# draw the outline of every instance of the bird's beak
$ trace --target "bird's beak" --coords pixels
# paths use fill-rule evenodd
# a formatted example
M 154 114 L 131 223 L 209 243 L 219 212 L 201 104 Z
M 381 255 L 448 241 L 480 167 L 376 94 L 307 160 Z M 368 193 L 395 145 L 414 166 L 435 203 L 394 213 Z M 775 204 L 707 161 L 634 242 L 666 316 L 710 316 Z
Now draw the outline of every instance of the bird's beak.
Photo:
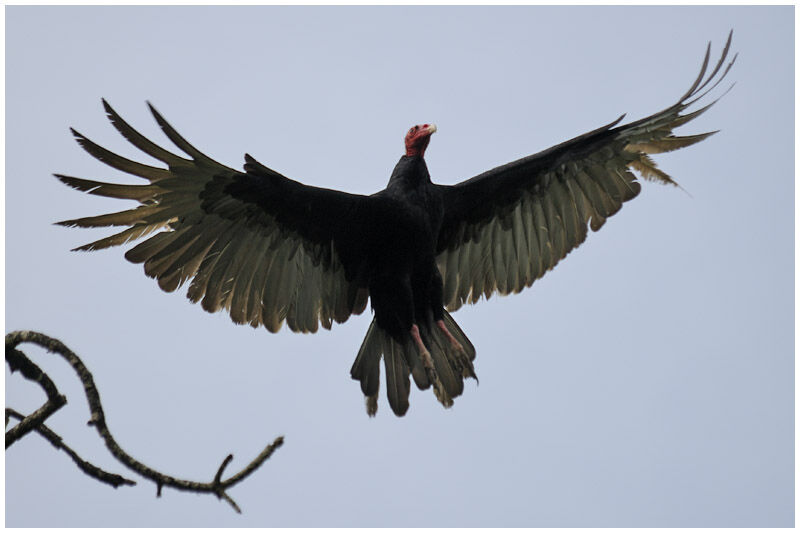
M 437 126 L 434 124 L 429 124 L 427 131 L 428 135 L 432 134 L 437 131 Z

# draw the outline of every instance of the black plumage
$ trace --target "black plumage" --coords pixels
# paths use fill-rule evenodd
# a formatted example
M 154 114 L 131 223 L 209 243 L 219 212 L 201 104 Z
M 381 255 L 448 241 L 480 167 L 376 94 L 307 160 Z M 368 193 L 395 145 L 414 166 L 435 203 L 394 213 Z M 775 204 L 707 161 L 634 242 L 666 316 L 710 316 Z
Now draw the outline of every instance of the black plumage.
M 491 295 L 515 293 L 529 286 L 585 240 L 589 228 L 595 231 L 641 190 L 636 177 L 675 184 L 669 176 L 656 167 L 650 155 L 689 146 L 712 134 L 675 137 L 671 131 L 698 116 L 715 102 L 690 113 L 681 114 L 725 78 L 736 57 L 725 66 L 731 40 L 730 35 L 718 62 L 707 76 L 710 46 L 697 79 L 676 104 L 636 122 L 618 126 L 621 119 L 552 148 L 489 171 L 454 186 L 433 184 L 423 156 L 436 126 L 426 124 L 413 127 L 406 136 L 406 153 L 397 164 L 384 191 L 367 196 L 308 186 L 283 176 L 246 155 L 243 173 L 208 158 L 181 137 L 151 105 L 151 112 L 166 135 L 188 158 L 163 149 L 134 130 L 103 100 L 111 124 L 133 145 L 165 164 L 165 168 L 146 165 L 115 155 L 73 130 L 76 140 L 92 155 L 115 169 L 149 180 L 147 185 L 113 184 L 57 175 L 66 185 L 92 194 L 139 201 L 140 207 L 116 213 L 59 222 L 70 227 L 123 226 L 125 230 L 77 249 L 96 250 L 148 237 L 126 253 L 126 259 L 142 265 L 164 291 L 173 291 L 189 280 L 188 297 L 211 313 L 226 308 L 234 322 L 277 331 L 285 321 L 291 331 L 314 332 L 362 312 L 370 300 L 375 315 L 350 372 L 361 383 L 369 414 L 375 414 L 383 358 L 389 404 L 400 417 L 408 408 L 411 377 L 420 390 L 433 386 L 436 397 L 447 407 L 462 392 L 464 377 L 474 377 L 475 349 L 448 312 Z

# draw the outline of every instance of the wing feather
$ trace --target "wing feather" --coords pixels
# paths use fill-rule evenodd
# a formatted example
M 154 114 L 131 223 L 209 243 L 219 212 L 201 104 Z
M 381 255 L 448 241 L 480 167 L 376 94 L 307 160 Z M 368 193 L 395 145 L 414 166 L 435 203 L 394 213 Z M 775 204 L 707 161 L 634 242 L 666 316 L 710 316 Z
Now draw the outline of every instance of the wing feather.
M 107 248 L 113 246 L 121 245 L 140 238 L 164 227 L 166 223 L 158 224 L 137 224 L 123 231 L 113 235 L 87 244 L 73 249 L 72 251 L 92 251 Z
M 205 294 L 201 302 L 203 309 L 209 312 L 215 312 L 223 308 L 226 300 L 228 287 L 233 274 L 246 251 L 247 239 L 247 233 L 239 232 L 223 245 L 213 269 L 209 277 Z
M 503 231 L 498 220 L 496 220 L 491 223 L 492 231 L 491 241 L 496 245 L 488 248 L 488 253 L 491 254 L 491 261 L 486 263 L 487 268 L 483 277 L 483 292 L 487 297 L 498 289 L 502 291 L 506 290 L 508 278 L 508 272 L 506 268 L 507 260 L 507 247 L 506 232 Z
M 551 186 L 553 203 L 558 211 L 564 226 L 565 244 L 565 254 L 572 248 L 572 243 L 580 242 L 580 227 L 582 223 L 578 218 L 578 214 L 574 202 L 569 193 L 563 181 L 559 178 L 553 182 Z
M 553 201 L 553 195 L 543 195 L 541 198 L 545 219 L 551 239 L 553 258 L 553 264 L 562 258 L 567 252 L 567 246 L 563 221 L 559 214 L 556 212 L 556 208 Z
M 253 327 L 255 328 L 261 325 L 261 313 L 263 288 L 266 282 L 268 249 L 270 244 L 268 240 L 263 240 L 259 242 L 257 252 L 252 255 L 252 261 L 254 268 L 248 288 L 246 292 L 246 302 L 241 304 L 245 309 L 243 318 Z
M 543 206 L 539 194 L 532 196 L 532 211 L 534 222 L 534 226 L 536 233 L 539 246 L 539 255 L 541 259 L 543 270 L 542 274 L 549 269 L 553 262 L 552 257 L 552 245 Z
M 147 201 L 156 194 L 162 193 L 165 191 L 156 185 L 142 185 L 112 184 L 55 174 L 54 176 L 67 185 L 81 191 L 95 195 L 120 199 L 127 199 L 139 201 L 143 203 Z
M 510 279 L 509 283 L 511 287 L 516 288 L 526 285 L 526 280 L 530 278 L 530 260 L 528 243 L 521 212 L 522 208 L 522 201 L 513 209 L 512 233 L 513 241 L 511 246 L 516 255 L 511 264 L 514 268 L 514 277 Z
M 521 212 L 526 233 L 529 251 L 530 265 L 530 276 L 526 283 L 526 287 L 530 286 L 534 279 L 541 277 L 544 273 L 544 268 L 542 262 L 542 257 L 538 233 L 533 206 L 533 197 L 526 192 L 523 196 L 523 201 L 521 205 Z

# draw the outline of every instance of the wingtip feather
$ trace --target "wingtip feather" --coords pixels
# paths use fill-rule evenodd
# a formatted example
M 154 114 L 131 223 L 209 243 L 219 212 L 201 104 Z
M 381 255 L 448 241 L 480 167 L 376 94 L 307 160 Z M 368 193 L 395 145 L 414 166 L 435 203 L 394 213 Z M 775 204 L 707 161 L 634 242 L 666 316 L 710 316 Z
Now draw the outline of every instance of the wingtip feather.
M 112 122 L 112 124 L 115 119 L 119 118 L 119 114 L 115 111 L 105 98 L 101 98 L 102 105 L 107 116 Z

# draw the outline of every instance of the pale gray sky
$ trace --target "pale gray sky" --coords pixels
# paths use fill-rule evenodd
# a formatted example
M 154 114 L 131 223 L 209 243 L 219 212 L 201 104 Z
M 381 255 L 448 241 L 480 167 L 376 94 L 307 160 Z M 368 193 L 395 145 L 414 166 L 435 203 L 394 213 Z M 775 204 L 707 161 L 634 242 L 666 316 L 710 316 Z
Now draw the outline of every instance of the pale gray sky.
M 132 456 L 177 477 L 209 481 L 226 453 L 236 455 L 230 470 L 242 467 L 278 434 L 287 442 L 262 469 L 230 492 L 245 511 L 241 517 L 215 498 L 166 490 L 159 500 L 150 481 L 116 491 L 85 476 L 62 454 L 33 434 L 6 452 L 6 526 L 792 526 L 794 522 L 793 214 L 794 7 L 515 8 L 212 8 L 6 7 L 6 330 L 33 329 L 57 337 L 81 355 L 94 374 L 113 433 Z M 369 194 L 382 188 L 402 150 L 402 136 L 411 124 L 434 121 L 439 127 L 426 156 L 434 180 L 449 184 L 608 123 L 625 111 L 632 120 L 672 104 L 694 80 L 709 39 L 716 55 L 732 27 L 739 58 L 729 78 L 738 84 L 718 105 L 681 132 L 722 131 L 692 148 L 658 157 L 658 162 L 692 194 L 647 182 L 642 193 L 547 276 L 522 294 L 464 308 L 454 315 L 477 348 L 478 387 L 471 380 L 451 410 L 443 410 L 430 392 L 413 391 L 407 417 L 395 418 L 381 393 L 378 417 L 367 419 L 360 390 L 348 372 L 370 320 L 369 313 L 314 336 L 236 327 L 225 314 L 209 315 L 179 294 L 165 294 L 117 249 L 88 254 L 68 251 L 106 233 L 63 228 L 51 222 L 126 208 L 125 202 L 86 196 L 57 183 L 51 173 L 132 181 L 83 153 L 67 131 L 69 126 L 129 157 L 142 157 L 107 123 L 99 99 L 104 96 L 134 127 L 169 147 L 143 104 L 150 99 L 189 141 L 218 161 L 240 168 L 245 151 L 289 177 L 316 185 Z M 129 474 L 108 455 L 91 427 L 81 389 L 66 365 L 31 348 L 27 350 L 56 380 L 71 402 L 47 422 L 77 450 L 112 471 Z M 22 411 L 35 409 L 42 393 L 6 372 L 6 402 Z

